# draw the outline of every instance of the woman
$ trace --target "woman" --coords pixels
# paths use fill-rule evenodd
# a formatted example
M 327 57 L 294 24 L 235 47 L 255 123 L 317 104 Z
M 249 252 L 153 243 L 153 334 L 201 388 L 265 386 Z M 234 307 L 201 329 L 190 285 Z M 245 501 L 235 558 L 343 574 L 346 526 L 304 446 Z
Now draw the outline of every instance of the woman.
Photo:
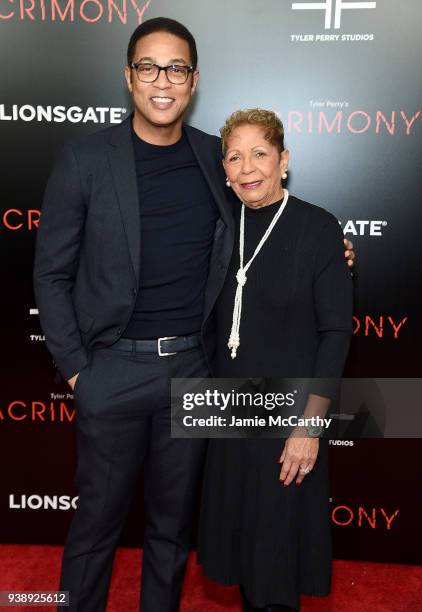
M 343 234 L 335 217 L 323 209 L 290 196 L 281 183 L 287 176 L 289 153 L 284 148 L 283 124 L 273 112 L 257 109 L 234 112 L 221 130 L 227 184 L 239 198 L 235 213 L 237 231 L 232 259 L 215 311 L 218 336 L 213 373 L 219 377 L 291 377 L 336 378 L 341 376 L 352 332 L 352 283 L 343 252 Z M 299 594 L 328 595 L 330 588 L 331 562 L 328 504 L 327 441 L 314 436 L 315 432 L 296 427 L 284 444 L 281 439 L 215 439 L 210 442 L 204 484 L 198 557 L 208 577 L 224 584 L 240 584 L 245 611 L 259 610 L 266 611 L 299 610 Z M 329 400 L 311 392 L 304 412 L 310 415 L 327 408 Z

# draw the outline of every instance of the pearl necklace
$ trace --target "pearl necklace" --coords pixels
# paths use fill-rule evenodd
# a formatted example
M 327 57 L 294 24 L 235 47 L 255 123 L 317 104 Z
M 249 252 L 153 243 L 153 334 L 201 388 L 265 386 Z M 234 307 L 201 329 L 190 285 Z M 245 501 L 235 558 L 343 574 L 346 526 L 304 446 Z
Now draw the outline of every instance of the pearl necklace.
M 231 358 L 235 359 L 237 355 L 237 350 L 240 345 L 240 326 L 242 306 L 242 299 L 243 287 L 246 285 L 247 279 L 246 273 L 257 255 L 266 241 L 284 210 L 288 200 L 289 195 L 288 191 L 284 188 L 284 197 L 279 209 L 274 217 L 255 250 L 250 260 L 244 266 L 244 236 L 245 214 L 245 204 L 242 205 L 240 224 L 239 252 L 240 258 L 240 266 L 236 275 L 237 284 L 233 312 L 231 332 L 227 346 L 231 351 Z

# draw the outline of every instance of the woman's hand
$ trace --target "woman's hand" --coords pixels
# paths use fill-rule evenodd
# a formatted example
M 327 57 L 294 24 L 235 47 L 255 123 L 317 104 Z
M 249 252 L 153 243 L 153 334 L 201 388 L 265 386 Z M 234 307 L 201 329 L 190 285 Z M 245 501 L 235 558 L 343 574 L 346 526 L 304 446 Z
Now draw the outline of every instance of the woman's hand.
M 286 486 L 290 484 L 297 475 L 296 483 L 300 484 L 306 475 L 312 470 L 317 458 L 319 447 L 319 438 L 311 438 L 302 433 L 300 438 L 300 433 L 296 432 L 286 440 L 283 451 L 278 462 L 283 465 L 280 474 L 280 480 Z
M 350 240 L 346 239 L 344 239 L 345 256 L 349 267 L 353 267 L 354 265 L 355 253 L 353 249 L 353 244 Z

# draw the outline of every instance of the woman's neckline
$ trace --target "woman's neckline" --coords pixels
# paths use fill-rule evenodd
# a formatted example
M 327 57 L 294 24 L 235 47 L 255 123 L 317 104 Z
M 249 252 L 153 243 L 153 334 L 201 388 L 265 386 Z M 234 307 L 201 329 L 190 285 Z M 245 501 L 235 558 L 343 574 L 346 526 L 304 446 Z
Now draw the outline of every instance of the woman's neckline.
M 250 208 L 245 205 L 245 216 L 250 217 L 257 215 L 273 215 L 277 212 L 281 205 L 284 199 L 284 195 L 281 199 L 271 204 L 262 207 L 256 208 Z M 288 203 L 287 201 L 286 206 L 287 208 Z

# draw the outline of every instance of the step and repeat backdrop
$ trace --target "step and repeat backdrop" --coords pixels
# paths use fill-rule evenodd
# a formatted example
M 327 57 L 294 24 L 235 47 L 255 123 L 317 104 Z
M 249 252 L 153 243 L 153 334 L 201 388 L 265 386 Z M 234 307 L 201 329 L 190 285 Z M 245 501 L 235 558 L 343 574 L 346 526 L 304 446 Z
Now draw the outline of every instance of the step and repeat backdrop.
M 192 125 L 214 134 L 234 109 L 256 106 L 276 110 L 283 119 L 290 156 L 289 192 L 334 212 L 356 250 L 354 336 L 345 375 L 353 377 L 420 377 L 422 291 L 421 286 L 421 79 L 420 61 L 422 46 L 419 30 L 422 14 L 420 0 L 361 2 L 338 0 L 294 2 L 287 0 L 218 0 L 198 2 L 191 0 L 0 0 L 0 106 L 1 212 L 3 359 L 0 405 L 0 512 L 0 543 L 63 543 L 78 498 L 75 486 L 75 421 L 72 391 L 64 384 L 54 383 L 54 367 L 44 341 L 32 288 L 33 255 L 44 186 L 56 155 L 66 140 L 120 122 L 132 110 L 123 75 L 127 43 L 133 30 L 144 19 L 163 15 L 183 22 L 195 35 L 199 49 L 200 86 L 188 119 Z M 421 537 L 421 439 L 331 440 L 331 511 L 335 557 L 422 564 Z M 142 499 L 137 494 L 122 538 L 125 545 L 141 545 Z

